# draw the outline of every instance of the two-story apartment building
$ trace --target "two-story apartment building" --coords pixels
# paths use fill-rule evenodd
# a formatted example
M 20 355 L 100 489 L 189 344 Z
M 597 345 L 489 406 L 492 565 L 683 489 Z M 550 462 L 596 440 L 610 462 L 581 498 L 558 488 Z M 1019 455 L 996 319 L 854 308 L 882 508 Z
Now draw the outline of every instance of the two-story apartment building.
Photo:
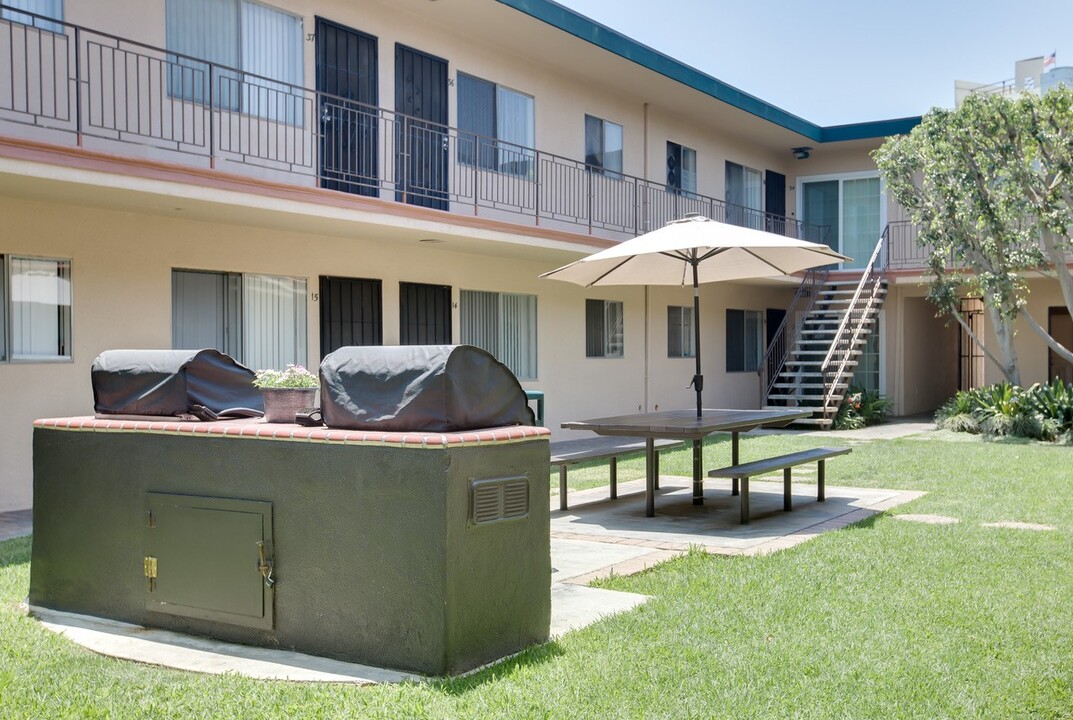
M 720 220 L 829 243 L 856 260 L 835 271 L 855 282 L 888 223 L 898 220 L 869 154 L 886 136 L 910 130 L 919 117 L 833 127 L 819 127 L 546 0 L 0 0 L 0 381 L 0 511 L 31 506 L 31 422 L 39 417 L 91 412 L 90 363 L 106 348 L 219 347 L 254 369 L 295 362 L 315 367 L 326 352 L 343 345 L 466 342 L 486 347 L 510 367 L 526 388 L 545 391 L 548 427 L 579 417 L 691 406 L 693 314 L 690 288 L 582 288 L 537 278 L 538 274 L 692 211 Z M 958 387 L 958 333 L 931 317 L 912 244 L 893 236 L 880 261 L 888 272 L 886 302 L 858 370 L 859 379 L 888 393 L 903 414 L 933 409 Z M 755 407 L 762 402 L 762 357 L 802 279 L 772 278 L 701 288 L 707 403 L 717 407 Z

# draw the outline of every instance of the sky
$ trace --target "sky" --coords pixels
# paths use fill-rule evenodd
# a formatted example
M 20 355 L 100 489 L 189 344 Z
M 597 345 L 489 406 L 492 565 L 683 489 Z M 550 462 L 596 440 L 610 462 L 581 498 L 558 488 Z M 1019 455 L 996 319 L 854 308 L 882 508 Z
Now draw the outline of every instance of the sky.
M 1013 78 L 1015 61 L 1055 53 L 1057 66 L 1073 66 L 1073 0 L 906 0 L 882 2 L 871 0 L 637 0 L 557 0 L 569 8 L 782 109 L 823 126 L 921 115 L 934 106 L 953 106 L 955 79 L 991 83 Z

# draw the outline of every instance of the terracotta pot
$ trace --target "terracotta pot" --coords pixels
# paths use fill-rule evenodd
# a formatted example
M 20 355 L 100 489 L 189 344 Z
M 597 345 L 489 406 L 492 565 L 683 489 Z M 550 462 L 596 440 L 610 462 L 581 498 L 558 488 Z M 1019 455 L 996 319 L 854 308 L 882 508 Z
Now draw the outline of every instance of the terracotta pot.
M 266 422 L 277 423 L 295 423 L 296 412 L 313 407 L 316 392 L 317 388 L 262 388 Z

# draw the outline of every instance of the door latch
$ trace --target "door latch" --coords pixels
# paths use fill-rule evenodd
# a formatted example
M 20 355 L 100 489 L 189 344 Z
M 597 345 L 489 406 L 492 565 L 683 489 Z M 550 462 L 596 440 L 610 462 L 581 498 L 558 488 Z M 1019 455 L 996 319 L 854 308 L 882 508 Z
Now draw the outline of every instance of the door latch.
M 258 541 L 257 543 L 259 558 L 257 568 L 262 576 L 266 587 L 271 588 L 275 585 L 275 580 L 273 575 L 274 569 L 272 560 L 266 558 L 264 541 Z

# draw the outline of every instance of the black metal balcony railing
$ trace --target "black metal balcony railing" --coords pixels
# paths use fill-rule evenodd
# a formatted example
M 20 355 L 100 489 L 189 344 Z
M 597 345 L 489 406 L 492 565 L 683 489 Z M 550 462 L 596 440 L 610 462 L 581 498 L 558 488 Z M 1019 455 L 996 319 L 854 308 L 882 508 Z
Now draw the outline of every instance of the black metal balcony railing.
M 917 241 L 919 226 L 910 221 L 894 221 L 889 223 L 884 234 L 887 243 L 886 262 L 886 269 L 891 270 L 918 269 L 927 267 L 931 248 L 919 246 Z
M 506 213 L 511 220 L 630 235 L 652 229 L 690 212 L 791 237 L 824 242 L 828 228 L 668 188 L 663 184 L 619 173 L 604 172 L 579 161 L 532 148 L 522 147 L 302 87 L 284 83 L 123 38 L 19 11 L 18 21 L 0 20 L 0 122 L 30 126 L 29 134 L 54 142 L 65 136 L 81 147 L 124 154 L 137 145 L 139 155 L 253 175 L 284 183 L 318 187 L 471 214 Z

